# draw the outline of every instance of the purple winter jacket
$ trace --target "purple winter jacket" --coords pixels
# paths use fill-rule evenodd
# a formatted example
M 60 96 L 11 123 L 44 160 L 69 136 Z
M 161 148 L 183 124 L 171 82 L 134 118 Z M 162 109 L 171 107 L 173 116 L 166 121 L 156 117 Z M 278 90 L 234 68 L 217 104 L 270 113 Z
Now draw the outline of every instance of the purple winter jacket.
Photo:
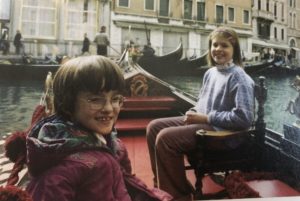
M 127 151 L 123 143 L 112 134 L 106 137 L 107 144 L 103 144 L 87 131 L 69 122 L 64 121 L 60 118 L 54 115 L 40 122 L 32 129 L 27 138 L 27 165 L 31 179 L 26 189 L 32 197 L 34 201 L 128 201 L 168 201 L 172 200 L 170 195 L 157 189 L 150 189 L 139 179 L 131 174 L 131 166 Z

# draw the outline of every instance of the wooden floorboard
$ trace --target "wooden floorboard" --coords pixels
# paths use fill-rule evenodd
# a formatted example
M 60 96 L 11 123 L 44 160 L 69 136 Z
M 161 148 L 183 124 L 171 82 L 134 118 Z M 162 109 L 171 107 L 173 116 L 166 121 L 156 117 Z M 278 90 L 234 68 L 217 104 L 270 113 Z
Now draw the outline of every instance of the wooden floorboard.
M 137 176 L 146 183 L 149 187 L 153 187 L 153 175 L 151 170 L 150 159 L 147 145 L 145 136 L 135 135 L 137 136 L 124 136 L 120 137 L 124 143 L 128 151 L 129 157 L 131 161 L 133 172 Z M 195 181 L 195 179 L 194 174 L 192 170 L 188 171 L 187 172 L 187 176 L 193 185 Z

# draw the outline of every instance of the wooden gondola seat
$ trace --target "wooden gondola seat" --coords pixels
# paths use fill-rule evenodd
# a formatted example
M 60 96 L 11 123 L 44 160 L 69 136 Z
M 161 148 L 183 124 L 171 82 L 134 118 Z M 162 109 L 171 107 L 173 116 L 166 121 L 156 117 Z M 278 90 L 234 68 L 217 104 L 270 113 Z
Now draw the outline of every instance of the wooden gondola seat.
M 197 150 L 189 155 L 188 158 L 191 165 L 186 169 L 194 169 L 196 177 L 195 190 L 195 198 L 200 199 L 203 197 L 202 192 L 202 180 L 205 174 L 210 174 L 218 172 L 225 172 L 226 176 L 230 170 L 237 170 L 248 171 L 254 169 L 259 169 L 260 159 L 262 155 L 264 139 L 265 124 L 264 119 L 264 105 L 267 95 L 267 90 L 264 84 L 265 80 L 264 76 L 259 78 L 259 83 L 255 85 L 255 93 L 257 116 L 253 126 L 249 130 L 243 131 L 208 131 L 200 130 L 196 132 L 196 136 L 198 143 Z M 246 138 L 241 145 L 233 149 L 222 149 L 222 143 L 231 138 Z

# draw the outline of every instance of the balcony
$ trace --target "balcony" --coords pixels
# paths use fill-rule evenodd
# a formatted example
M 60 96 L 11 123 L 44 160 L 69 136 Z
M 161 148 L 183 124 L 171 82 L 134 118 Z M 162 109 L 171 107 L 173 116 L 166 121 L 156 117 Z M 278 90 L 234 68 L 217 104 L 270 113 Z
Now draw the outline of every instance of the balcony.
M 275 18 L 276 20 L 276 18 L 272 12 L 261 10 L 253 10 L 252 12 L 252 16 L 256 18 L 262 18 L 267 20 L 274 21 Z
M 214 19 L 214 22 L 218 24 L 224 23 L 224 19 L 222 18 L 216 18 L 218 19 Z
M 258 38 L 262 40 L 270 40 L 270 36 L 268 35 L 260 34 L 262 35 L 257 35 Z
M 159 15 L 157 16 L 158 22 L 159 23 L 169 24 L 170 18 L 169 16 L 162 16 Z

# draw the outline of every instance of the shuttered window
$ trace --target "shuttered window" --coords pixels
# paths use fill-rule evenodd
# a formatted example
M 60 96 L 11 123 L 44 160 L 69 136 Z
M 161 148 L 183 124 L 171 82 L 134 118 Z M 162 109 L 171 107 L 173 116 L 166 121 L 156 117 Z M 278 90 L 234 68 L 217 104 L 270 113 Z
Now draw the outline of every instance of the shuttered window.
M 243 13 L 243 21 L 245 24 L 249 24 L 250 22 L 250 14 L 248 10 L 244 10 Z
M 197 20 L 202 21 L 206 20 L 205 19 L 205 2 L 197 2 Z
M 185 0 L 184 3 L 184 19 L 192 19 L 192 1 L 190 0 Z
M 160 0 L 160 6 L 159 15 L 162 16 L 169 16 L 169 0 Z
M 228 21 L 233 22 L 235 17 L 234 8 L 230 7 L 228 9 Z
M 122 7 L 129 7 L 129 0 L 119 0 L 119 6 Z
M 154 0 L 145 0 L 145 9 L 148 10 L 154 10 Z
M 223 6 L 221 6 L 217 5 L 216 8 L 216 22 L 219 23 L 223 23 L 224 20 L 223 19 L 224 13 Z

